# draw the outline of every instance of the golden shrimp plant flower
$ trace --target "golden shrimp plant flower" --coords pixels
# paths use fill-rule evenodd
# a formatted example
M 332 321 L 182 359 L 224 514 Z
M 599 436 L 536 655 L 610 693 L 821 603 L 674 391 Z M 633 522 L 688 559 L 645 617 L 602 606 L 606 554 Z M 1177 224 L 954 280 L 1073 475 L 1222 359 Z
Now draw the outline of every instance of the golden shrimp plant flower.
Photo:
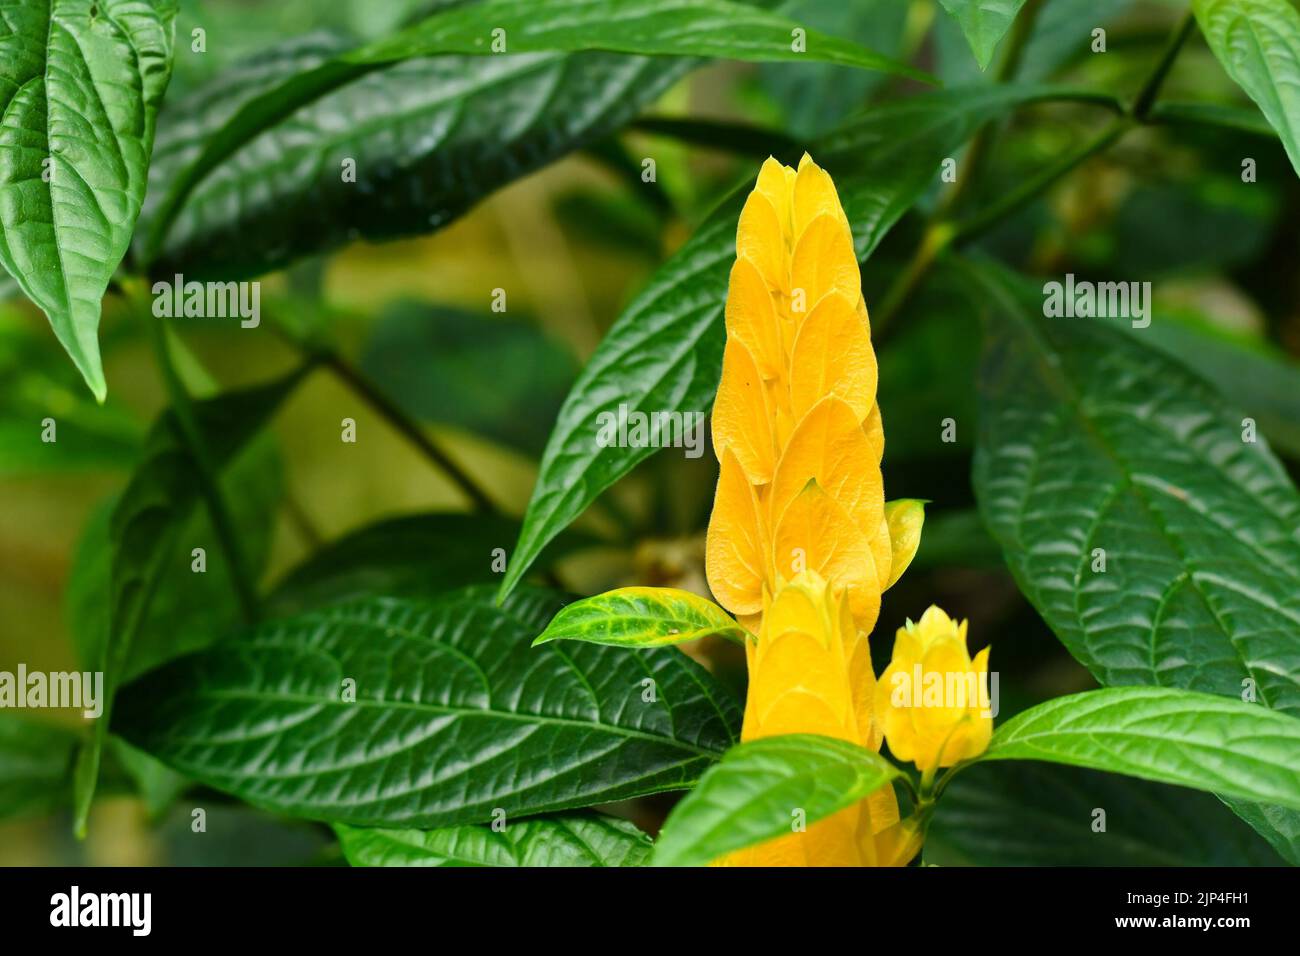
M 913 762 L 924 775 L 980 755 L 987 749 L 993 731 L 988 686 L 988 646 L 971 659 L 967 646 L 967 621 L 955 622 L 941 609 L 932 605 L 915 625 L 911 621 L 897 631 L 891 662 L 876 687 L 875 711 L 879 716 L 892 754 L 900 760 Z
M 768 159 L 741 213 L 725 314 L 727 337 L 721 380 L 713 410 L 713 442 L 721 471 L 706 541 L 706 572 L 713 595 L 757 637 L 748 648 L 750 686 L 741 737 L 746 740 L 777 734 L 821 733 L 879 750 L 882 730 L 874 713 L 875 685 L 867 639 L 878 618 L 882 593 L 898 579 L 917 549 L 923 510 L 918 502 L 885 503 L 881 467 L 885 437 L 876 398 L 877 366 L 850 227 L 830 176 L 805 154 L 797 171 Z M 885 865 L 906 863 L 920 845 L 914 827 L 900 822 L 896 797 L 889 787 L 807 828 L 732 855 L 723 862 L 753 865 Z

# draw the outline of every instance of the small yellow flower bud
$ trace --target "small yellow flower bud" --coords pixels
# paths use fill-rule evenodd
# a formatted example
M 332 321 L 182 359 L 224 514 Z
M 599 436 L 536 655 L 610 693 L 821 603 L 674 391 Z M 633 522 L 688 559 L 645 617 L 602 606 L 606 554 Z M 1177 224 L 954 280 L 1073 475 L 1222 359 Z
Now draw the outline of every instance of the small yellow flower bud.
M 916 625 L 910 621 L 897 631 L 891 662 L 877 683 L 875 714 L 882 724 L 890 750 L 898 760 L 912 762 L 924 773 L 978 756 L 987 748 L 992 732 L 992 707 L 988 687 L 988 648 L 981 650 L 972 661 L 966 645 L 967 621 L 956 622 L 937 606 L 931 606 Z

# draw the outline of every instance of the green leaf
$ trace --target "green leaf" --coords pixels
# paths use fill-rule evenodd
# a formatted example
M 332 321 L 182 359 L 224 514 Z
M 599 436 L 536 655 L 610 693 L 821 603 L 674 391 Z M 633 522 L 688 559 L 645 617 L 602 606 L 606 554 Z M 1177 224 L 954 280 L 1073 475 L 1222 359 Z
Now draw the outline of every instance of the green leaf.
M 966 768 L 944 788 L 925 840 L 925 863 L 946 866 L 1275 866 L 1282 862 L 1254 832 L 1211 795 L 1106 773 L 1053 764 L 997 762 Z M 1104 810 L 1104 830 L 1096 830 L 1097 810 Z
M 1167 685 L 1239 698 L 1250 688 L 1267 707 L 1300 715 L 1300 542 L 1293 531 L 1300 522 L 1300 496 L 1264 441 L 1243 442 L 1242 413 L 1229 409 L 1213 389 L 1159 352 L 1142 346 L 1143 329 L 1118 330 L 1105 320 L 1043 318 L 1043 292 L 986 265 L 969 271 L 995 314 L 982 376 L 980 434 L 974 468 L 974 486 L 986 524 L 1001 545 L 1020 588 L 1070 651 L 1104 685 Z M 1097 548 L 1105 549 L 1105 572 L 1094 571 Z
M 386 64 L 352 64 L 321 57 L 331 42 L 318 39 L 308 50 L 293 45 L 278 57 L 265 56 L 247 82 L 219 78 L 166 110 L 137 252 L 155 274 L 218 275 L 223 279 L 266 272 L 304 255 L 326 251 L 358 239 L 376 241 L 431 232 L 458 217 L 489 192 L 615 130 L 695 65 L 692 61 L 595 53 L 504 56 L 444 56 Z M 355 161 L 355 182 L 344 181 L 344 160 Z M 339 123 L 339 117 L 365 117 L 365 123 Z
M 512 818 L 687 787 L 734 742 L 740 723 L 739 707 L 705 671 L 672 647 L 639 651 L 586 645 L 529 647 L 559 603 L 549 591 L 522 590 L 499 608 L 487 588 L 475 587 L 428 602 L 378 597 L 271 623 L 153 672 L 122 691 L 114 729 L 133 744 L 201 782 L 264 808 L 312 819 L 368 826 L 427 828 L 490 822 L 497 807 Z
M 176 656 L 206 647 L 240 622 L 240 611 L 231 572 L 206 507 L 191 507 L 175 537 L 177 546 L 159 573 L 145 616 L 137 628 L 120 681 L 126 681 Z M 102 659 L 108 635 L 113 551 L 111 524 L 119 499 L 114 496 L 97 507 L 84 527 L 65 590 L 66 617 L 79 661 L 88 669 Z M 219 482 L 251 574 L 259 576 L 267 562 L 282 483 L 282 463 L 272 435 L 261 435 L 227 463 Z M 199 574 L 192 571 L 192 549 L 202 547 L 207 557 L 206 572 Z
M 998 45 L 1009 29 L 1026 0 L 940 0 L 942 6 L 959 24 L 982 71 L 987 69 Z
M 93 669 L 104 673 L 104 715 L 96 722 L 91 739 L 78 757 L 74 828 L 83 835 L 94 792 L 116 691 L 132 663 L 133 647 L 147 618 L 158 584 L 176 561 L 190 561 L 191 546 L 179 536 L 200 497 L 199 465 L 191 455 L 175 415 L 168 410 L 156 423 L 147 441 L 143 460 L 115 506 L 109 524 L 111 594 L 105 609 L 108 616 L 107 633 Z M 194 405 L 194 412 L 213 467 L 219 470 L 253 438 L 304 374 L 299 371 L 264 386 L 230 393 Z
M 703 866 L 728 853 L 792 832 L 793 811 L 801 809 L 808 824 L 854 804 L 901 774 L 880 755 L 852 743 L 816 735 L 795 734 L 756 739 L 733 748 L 671 812 L 657 841 L 652 862 L 658 866 Z
M 534 642 L 534 646 L 557 640 L 573 640 L 613 646 L 636 647 L 652 647 L 677 644 L 715 634 L 743 644 L 747 635 L 746 630 L 713 602 L 691 592 L 673 588 L 625 587 L 572 603 L 561 610 Z
M 620 403 L 641 411 L 708 413 L 717 388 L 725 336 L 722 318 L 730 268 L 735 256 L 735 229 L 746 187 L 725 201 L 662 268 L 618 318 L 571 389 L 550 436 L 516 550 L 501 590 L 507 594 L 545 545 L 611 485 L 654 452 L 654 448 L 601 446 L 594 440 L 602 412 L 616 413 Z M 1071 94 L 1058 88 L 1011 88 L 942 91 L 884 105 L 825 139 L 812 154 L 833 173 L 861 260 L 865 258 L 934 179 L 942 159 L 952 154 L 983 122 L 1021 103 Z
M 1077 766 L 1220 793 L 1238 798 L 1300 809 L 1300 719 L 1257 704 L 1168 687 L 1114 687 L 1056 698 L 1025 711 L 997 729 L 982 760 L 1040 760 Z
M 0 5 L 0 205 L 0 262 L 49 318 L 53 330 L 99 401 L 107 395 L 97 340 L 101 300 L 113 273 L 128 248 L 143 197 L 158 108 L 171 72 L 175 0 L 47 0 L 4 0 Z
M 322 547 L 286 575 L 265 603 L 269 613 L 282 616 L 369 596 L 430 598 L 465 585 L 497 581 L 501 573 L 494 569 L 496 549 L 507 549 L 519 534 L 518 520 L 502 516 L 459 513 L 427 513 L 391 518 L 357 529 Z M 594 539 L 569 531 L 555 539 L 541 557 L 543 567 L 566 555 L 597 543 Z
M 387 308 L 374 326 L 360 360 L 360 367 L 404 410 L 428 421 L 452 425 L 502 442 L 535 456 L 541 452 L 545 434 L 578 370 L 572 350 L 529 323 L 508 315 L 483 314 L 414 302 L 400 302 Z
M 97 403 L 85 389 L 81 375 L 57 350 L 50 348 L 47 334 L 15 310 L 0 308 L 0 475 L 39 475 L 125 469 L 136 459 L 145 429 L 136 416 L 116 401 Z M 46 418 L 53 418 L 55 442 L 45 441 Z
M 449 53 L 492 55 L 595 50 L 646 55 L 714 57 L 763 62 L 828 62 L 884 72 L 926 82 L 933 81 L 930 75 L 843 39 L 804 28 L 784 16 L 732 0 L 694 0 L 665 5 L 661 0 L 621 0 L 614 14 L 602 0 L 485 0 L 443 11 L 390 38 L 380 40 L 345 56 L 349 62 L 370 63 Z
M 498 833 L 489 825 L 471 825 L 433 830 L 362 829 L 340 824 L 334 825 L 346 857 L 351 866 L 498 867 L 527 867 L 548 866 L 575 867 L 642 866 L 648 861 L 652 846 L 650 838 L 627 821 L 599 813 L 567 813 L 510 822 Z
M 1258 105 L 1266 118 L 1280 136 L 1295 169 L 1300 173 L 1300 14 L 1288 0 L 1193 0 L 1192 6 L 1201 29 L 1210 47 L 1228 74 Z
M 80 737 L 68 729 L 27 719 L 11 713 L 0 713 L 0 821 L 15 817 L 47 813 L 67 807 L 72 795 L 71 772 Z
M 971 272 L 996 310 L 983 372 L 980 435 L 973 479 L 985 521 L 1002 545 L 1021 588 L 1070 650 L 1104 684 L 1164 684 L 1239 698 L 1251 678 L 1264 704 L 1300 715 L 1300 542 L 1293 533 L 1300 520 L 1300 495 L 1265 443 L 1243 441 L 1242 419 L 1205 383 L 1142 343 L 1143 330 L 1118 331 L 1103 319 L 1044 319 L 1042 292 L 986 265 Z M 1098 547 L 1105 549 L 1105 572 L 1092 571 Z

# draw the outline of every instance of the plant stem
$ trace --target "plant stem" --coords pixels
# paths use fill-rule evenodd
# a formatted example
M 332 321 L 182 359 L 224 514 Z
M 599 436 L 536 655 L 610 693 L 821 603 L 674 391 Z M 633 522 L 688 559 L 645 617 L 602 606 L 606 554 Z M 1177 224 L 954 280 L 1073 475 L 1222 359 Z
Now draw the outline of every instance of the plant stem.
M 1180 51 L 1195 25 L 1193 13 L 1189 10 L 1175 27 L 1158 62 L 1141 87 L 1131 106 L 1092 139 L 1059 159 L 996 202 L 967 219 L 954 224 L 946 215 L 959 197 L 959 191 L 955 189 L 928 227 L 910 259 L 886 292 L 879 310 L 872 316 L 873 334 L 879 344 L 886 339 L 896 317 L 942 253 L 952 244 L 968 241 L 984 232 L 1007 215 L 1034 199 L 1083 162 L 1108 148 L 1135 126 L 1145 122 Z M 970 159 L 962 185 L 968 184 L 971 178 Z M 1004 65 L 1012 58 L 1010 49 Z
M 216 471 L 194 413 L 192 401 L 172 362 L 162 318 L 152 316 L 152 309 L 146 309 L 150 315 L 151 338 L 182 439 L 195 464 L 200 489 L 220 545 L 228 563 L 244 623 L 254 623 L 259 617 L 257 592 L 216 477 Z
M 327 349 L 315 353 L 321 362 L 331 369 L 335 375 L 357 393 L 443 472 L 470 500 L 478 513 L 497 514 L 498 510 L 486 492 L 440 447 L 426 434 L 422 427 L 393 402 L 369 380 L 334 351 Z
M 1145 121 L 1182 47 L 1196 25 L 1195 17 L 1189 8 L 1171 35 L 1156 67 L 1148 77 L 1129 110 L 1130 115 L 1139 121 Z

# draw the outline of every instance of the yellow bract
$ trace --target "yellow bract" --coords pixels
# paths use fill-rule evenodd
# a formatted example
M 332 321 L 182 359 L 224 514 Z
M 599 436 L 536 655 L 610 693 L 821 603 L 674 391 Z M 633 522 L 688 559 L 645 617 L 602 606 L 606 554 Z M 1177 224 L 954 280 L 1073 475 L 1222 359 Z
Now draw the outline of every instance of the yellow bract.
M 843 739 L 878 751 L 882 732 L 871 714 L 875 687 L 867 638 L 857 627 L 844 589 L 831 587 L 817 572 L 807 571 L 787 582 L 766 608 L 758 641 L 746 644 L 750 681 L 741 740 L 791 733 L 813 733 Z M 868 798 L 810 825 L 805 829 L 732 854 L 720 862 L 727 865 L 762 866 L 824 866 L 903 865 L 919 848 L 919 835 L 910 821 L 900 823 L 898 806 L 892 787 L 886 786 Z
M 966 644 L 967 622 L 956 622 L 938 607 L 931 606 L 917 623 L 898 629 L 891 662 L 877 684 L 875 711 L 881 720 L 891 752 L 900 760 L 914 762 L 922 773 L 978 756 L 987 748 L 992 732 L 991 702 L 988 695 L 988 646 L 971 659 Z
M 805 155 L 797 171 L 768 159 L 740 216 L 725 317 L 728 338 L 711 427 L 721 472 L 706 544 L 706 569 L 711 591 L 758 639 L 746 644 L 750 681 L 742 734 L 744 740 L 790 733 L 822 734 L 879 750 L 883 731 L 873 714 L 876 692 L 867 639 L 879 615 L 882 592 L 899 578 L 917 549 L 923 512 L 919 502 L 885 503 L 881 467 L 885 439 L 876 399 L 877 367 L 849 224 L 829 176 Z M 902 865 L 916 855 L 921 837 L 916 820 L 900 821 L 895 793 L 888 785 L 865 800 L 791 834 L 727 856 L 721 863 L 745 865 Z
M 829 175 L 805 155 L 797 171 L 768 159 L 741 213 L 726 310 L 727 345 L 712 420 L 713 443 L 722 470 L 707 538 L 706 567 L 712 593 L 753 632 L 758 632 L 764 596 L 807 569 L 845 589 L 856 627 L 869 634 L 879 613 L 881 592 L 897 579 L 915 551 L 919 519 L 909 526 L 897 553 L 885 506 L 881 468 L 885 438 L 876 401 L 877 367 L 850 228 Z

